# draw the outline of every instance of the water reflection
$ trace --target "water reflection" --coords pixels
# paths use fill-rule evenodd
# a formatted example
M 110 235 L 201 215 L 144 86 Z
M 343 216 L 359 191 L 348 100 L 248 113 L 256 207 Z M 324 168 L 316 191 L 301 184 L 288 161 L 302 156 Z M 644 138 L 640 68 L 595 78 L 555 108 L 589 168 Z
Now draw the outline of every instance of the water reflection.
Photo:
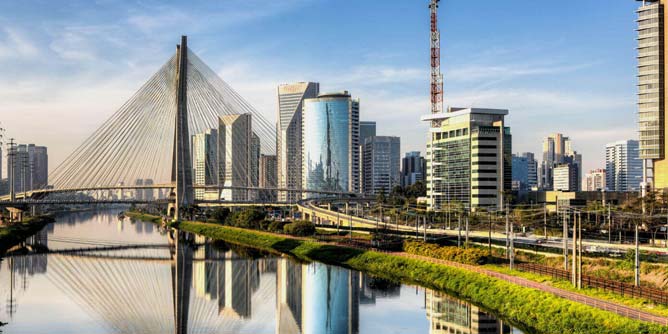
M 114 212 L 66 216 L 26 241 L 24 247 L 0 263 L 0 293 L 7 302 L 0 311 L 0 321 L 10 323 L 0 329 L 10 333 L 60 332 L 65 333 L 366 333 L 381 331 L 389 333 L 509 333 L 512 328 L 479 308 L 443 294 L 390 282 L 361 273 L 319 263 L 303 263 L 220 242 L 212 242 L 204 237 L 160 229 L 144 222 L 116 221 Z

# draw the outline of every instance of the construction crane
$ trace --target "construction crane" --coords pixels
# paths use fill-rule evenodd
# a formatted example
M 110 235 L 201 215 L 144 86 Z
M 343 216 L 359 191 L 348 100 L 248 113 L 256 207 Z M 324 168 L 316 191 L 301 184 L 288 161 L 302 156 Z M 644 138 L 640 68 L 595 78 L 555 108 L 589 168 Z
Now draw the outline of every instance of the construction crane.
M 440 0 L 430 0 L 429 9 L 430 7 L 430 23 L 431 27 L 430 31 L 431 41 L 431 79 L 430 81 L 431 109 L 432 114 L 438 113 L 443 111 L 443 77 L 440 70 L 440 32 L 438 28 L 438 7 Z

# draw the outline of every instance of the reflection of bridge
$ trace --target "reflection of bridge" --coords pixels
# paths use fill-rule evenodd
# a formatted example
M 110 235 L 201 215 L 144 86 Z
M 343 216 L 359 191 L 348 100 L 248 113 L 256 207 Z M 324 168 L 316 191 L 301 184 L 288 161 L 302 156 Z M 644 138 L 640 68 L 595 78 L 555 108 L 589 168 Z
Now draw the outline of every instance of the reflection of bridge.
M 7 259 L 14 262 L 25 262 L 29 259 L 43 258 L 42 273 L 86 311 L 115 332 L 142 333 L 259 332 L 254 326 L 263 326 L 267 332 L 272 309 L 276 312 L 276 333 L 357 333 L 359 318 L 359 304 L 362 299 L 363 275 L 346 269 L 317 264 L 296 263 L 286 258 L 268 258 L 252 259 L 228 248 L 223 244 L 216 247 L 201 237 L 174 231 L 169 234 L 169 244 L 122 244 L 99 247 L 56 249 L 30 254 L 10 254 Z M 84 239 L 72 242 L 89 243 Z M 46 263 L 47 255 L 49 260 L 47 272 Z M 35 245 L 35 249 L 46 249 Z
M 336 197 L 347 197 L 354 195 L 337 189 L 296 189 L 271 186 L 277 180 L 266 180 L 261 188 L 259 181 L 259 155 L 274 153 L 276 140 L 275 127 L 269 122 L 192 52 L 184 35 L 173 56 L 114 114 L 60 165 L 49 175 L 52 185 L 47 189 L 17 189 L 11 181 L 9 195 L 0 197 L 0 207 L 9 207 L 11 212 L 18 216 L 26 207 L 53 204 L 119 204 L 150 203 L 168 204 L 170 213 L 176 219 L 180 218 L 181 208 L 201 203 L 226 203 L 265 204 L 273 200 L 261 199 L 261 194 L 291 193 L 299 198 L 314 194 Z M 239 123 L 235 117 L 244 115 L 245 123 Z M 15 161 L 9 161 L 11 167 Z

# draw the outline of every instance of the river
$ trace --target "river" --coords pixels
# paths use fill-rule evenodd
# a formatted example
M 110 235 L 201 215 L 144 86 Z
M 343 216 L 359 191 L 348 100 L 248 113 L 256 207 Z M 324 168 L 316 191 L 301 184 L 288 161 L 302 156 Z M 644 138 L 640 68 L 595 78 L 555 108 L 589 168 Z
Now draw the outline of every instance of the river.
M 250 333 L 359 333 L 378 334 L 401 333 L 523 333 L 484 309 L 448 295 L 419 287 L 391 282 L 362 273 L 320 263 L 306 263 L 188 234 L 164 230 L 150 223 L 117 218 L 117 210 L 62 214 L 36 235 L 25 240 L 25 246 L 10 253 L 0 261 L 0 322 L 8 323 L 0 328 L 1 333 Z

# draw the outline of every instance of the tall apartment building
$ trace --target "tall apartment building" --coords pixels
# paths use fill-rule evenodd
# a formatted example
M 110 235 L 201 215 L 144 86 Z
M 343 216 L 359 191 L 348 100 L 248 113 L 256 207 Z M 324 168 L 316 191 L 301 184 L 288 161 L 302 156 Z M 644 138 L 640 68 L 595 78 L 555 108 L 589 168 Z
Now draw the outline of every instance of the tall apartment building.
M 543 143 L 543 159 L 540 166 L 539 177 L 539 187 L 544 190 L 557 190 L 554 186 L 554 170 L 557 166 L 569 163 L 574 165 L 574 168 L 580 178 L 582 174 L 582 156 L 576 152 L 573 148 L 572 142 L 569 137 L 565 137 L 560 133 L 555 133 L 546 137 Z M 577 181 L 577 186 L 575 191 L 581 190 L 581 181 Z
M 665 96 L 666 64 L 664 57 L 667 38 L 665 20 L 667 8 L 665 0 L 645 0 L 637 11 L 638 71 L 639 154 L 643 164 L 643 181 L 646 186 L 657 189 L 663 189 L 668 188 L 668 159 L 666 159 L 666 113 Z
M 426 161 L 419 151 L 406 152 L 404 159 L 402 157 L 401 172 L 401 186 L 406 187 L 414 184 L 419 181 L 425 181 L 426 175 Z
M 586 174 L 585 179 L 585 191 L 597 191 L 606 190 L 606 169 L 598 169 L 592 170 Z
M 632 192 L 641 190 L 642 176 L 642 161 L 639 156 L 639 141 L 633 140 L 624 140 L 606 144 L 606 185 L 609 191 L 624 192 Z
M 338 93 L 320 94 L 317 98 L 305 99 L 302 114 L 302 184 L 305 189 L 350 192 L 359 192 L 359 134 L 359 100 L 352 99 L 348 91 Z M 304 194 L 304 197 L 309 197 L 313 194 Z
M 252 161 L 253 157 L 252 150 L 253 141 L 252 118 L 250 112 L 245 114 L 229 115 L 220 116 L 218 133 L 219 137 L 219 152 L 218 157 L 221 168 L 222 180 L 224 187 L 233 187 L 222 190 L 221 199 L 229 201 L 248 201 L 250 192 L 246 189 L 233 188 L 238 187 L 242 188 L 252 186 Z
M 277 135 L 276 149 L 278 169 L 277 170 L 277 185 L 279 188 L 302 189 L 302 118 L 303 100 L 307 98 L 315 98 L 319 93 L 319 83 L 309 82 L 300 82 L 292 84 L 285 84 L 278 86 L 278 110 L 276 131 Z M 291 193 L 282 191 L 278 193 L 278 201 L 295 201 L 300 198 L 300 194 L 296 193 Z
M 14 189 L 16 193 L 30 190 L 44 188 L 48 187 L 48 157 L 47 148 L 42 146 L 36 146 L 33 144 L 20 144 L 13 147 L 8 154 L 7 165 L 8 181 L 10 184 L 14 181 Z
M 275 155 L 267 155 L 261 154 L 259 162 L 259 188 L 276 188 L 277 176 L 277 163 Z M 277 192 L 274 190 L 261 190 L 259 194 L 261 201 L 272 202 L 277 200 Z
M 511 190 L 512 167 L 511 150 L 512 146 L 510 128 L 505 126 L 504 119 L 509 110 L 473 108 L 451 108 L 446 112 L 423 116 L 421 120 L 430 122 L 429 139 L 427 146 L 427 193 L 429 209 L 442 210 L 451 205 L 463 205 L 465 209 L 475 210 L 481 208 L 502 208 L 506 199 L 504 195 Z
M 527 191 L 537 186 L 537 182 L 538 164 L 532 152 L 524 152 L 520 154 L 512 154 L 512 179 L 515 185 L 517 183 L 517 189 L 512 190 Z
M 31 144 L 28 148 L 33 147 L 29 151 L 31 162 L 32 176 L 31 185 L 31 189 L 42 189 L 48 187 L 48 152 L 47 147 L 41 146 L 36 146 Z
M 193 135 L 191 142 L 192 150 L 193 174 L 194 184 L 199 186 L 216 185 L 219 183 L 220 169 L 218 158 L 218 129 L 209 129 L 203 132 Z M 208 199 L 215 199 L 219 197 L 216 190 L 210 191 L 198 188 L 195 191 L 195 199 L 201 200 Z
M 363 151 L 364 154 L 362 158 L 364 169 L 364 186 L 362 190 L 363 194 L 375 195 L 380 193 L 389 194 L 395 186 L 400 185 L 400 138 L 391 136 L 374 136 L 366 138 Z
M 361 121 L 359 122 L 360 136 L 360 145 L 363 145 L 366 139 L 367 138 L 376 136 L 377 131 L 376 122 L 374 121 Z
M 359 144 L 359 155 L 360 159 L 359 164 L 359 180 L 360 184 L 359 187 L 360 191 L 363 191 L 365 182 L 364 177 L 364 153 L 363 151 L 366 138 L 376 136 L 376 121 L 360 121 L 360 125 L 359 127 L 360 131 Z
M 579 175 L 578 170 L 576 165 L 571 163 L 565 163 L 557 165 L 553 169 L 553 190 L 557 191 L 572 192 L 578 191 L 580 190 L 578 185 L 579 181 Z

